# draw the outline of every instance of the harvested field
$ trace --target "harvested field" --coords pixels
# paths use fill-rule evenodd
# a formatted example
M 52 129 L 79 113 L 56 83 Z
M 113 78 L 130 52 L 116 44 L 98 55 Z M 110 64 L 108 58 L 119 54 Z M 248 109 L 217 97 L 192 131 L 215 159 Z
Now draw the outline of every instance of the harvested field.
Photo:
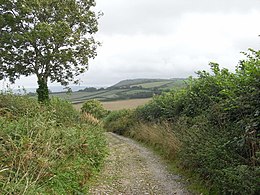
M 138 106 L 146 104 L 147 102 L 151 100 L 151 98 L 148 98 L 144 99 L 136 99 L 126 100 L 122 100 L 106 102 L 102 102 L 103 105 L 105 109 L 110 110 L 115 110 L 128 109 L 132 109 L 138 107 Z M 83 104 L 74 104 L 75 108 L 80 109 L 82 105 Z

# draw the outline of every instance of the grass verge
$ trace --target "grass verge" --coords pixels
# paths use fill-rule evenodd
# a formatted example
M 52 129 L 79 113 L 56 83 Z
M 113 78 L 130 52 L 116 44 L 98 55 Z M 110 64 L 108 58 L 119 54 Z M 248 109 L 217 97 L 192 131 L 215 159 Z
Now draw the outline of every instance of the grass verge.
M 178 153 L 182 146 L 182 144 L 177 137 L 177 135 L 172 131 L 172 127 L 167 123 L 163 123 L 159 125 L 154 123 L 155 124 L 149 123 L 140 123 L 133 126 L 129 131 L 124 134 L 125 136 L 130 137 L 140 142 L 145 146 L 150 148 L 160 156 L 161 156 L 167 166 L 169 171 L 172 173 L 182 175 L 181 180 L 186 186 L 188 190 L 195 194 L 211 195 L 218 194 L 212 190 L 211 190 L 199 176 L 190 170 L 185 170 L 180 166 L 181 162 L 178 161 Z
M 101 168 L 106 151 L 106 144 L 102 127 L 97 123 L 86 122 L 74 108 L 68 102 L 57 99 L 53 99 L 48 105 L 40 105 L 35 100 L 10 94 L 0 94 L 0 157 L 1 161 L 0 168 L 0 194 L 79 194 L 87 192 L 87 183 L 92 175 Z

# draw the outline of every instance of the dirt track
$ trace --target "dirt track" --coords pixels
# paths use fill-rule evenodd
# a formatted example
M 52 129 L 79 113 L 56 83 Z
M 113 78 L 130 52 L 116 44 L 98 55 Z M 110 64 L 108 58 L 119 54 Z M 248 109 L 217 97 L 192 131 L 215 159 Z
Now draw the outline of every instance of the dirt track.
M 107 137 L 110 149 L 110 153 L 106 161 L 104 169 L 96 179 L 90 190 L 90 194 L 114 195 L 125 194 L 129 195 L 133 194 L 136 195 L 151 194 L 170 195 L 175 194 L 179 195 L 184 194 L 190 194 L 180 182 L 180 176 L 169 173 L 165 165 L 161 162 L 160 158 L 147 149 L 141 146 L 133 140 L 110 133 L 108 133 Z

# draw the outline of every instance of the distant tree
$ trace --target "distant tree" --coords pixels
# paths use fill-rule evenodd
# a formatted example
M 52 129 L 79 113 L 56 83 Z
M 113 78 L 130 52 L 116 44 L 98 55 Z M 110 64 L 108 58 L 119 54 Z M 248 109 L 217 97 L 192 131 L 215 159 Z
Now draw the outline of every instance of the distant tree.
M 106 116 L 108 112 L 103 106 L 101 102 L 97 100 L 93 99 L 89 100 L 86 100 L 88 101 L 84 102 L 83 106 L 81 108 L 82 113 L 88 113 L 94 116 L 95 118 L 100 119 Z
M 101 91 L 106 89 L 102 87 L 97 90 L 100 91 Z
M 68 85 L 69 82 L 77 82 L 74 78 L 88 69 L 89 59 L 96 57 L 96 49 L 99 43 L 94 40 L 93 36 L 98 30 L 98 25 L 97 21 L 100 15 L 95 13 L 92 9 L 95 5 L 95 0 L 0 0 L 0 79 L 9 78 L 10 82 L 14 83 L 16 79 L 19 79 L 21 75 L 27 76 L 32 75 L 36 75 L 38 80 L 38 87 L 37 92 L 39 101 L 45 101 L 49 99 L 48 85 L 48 81 L 61 83 L 61 85 Z
M 144 88 L 140 85 L 133 85 L 135 86 L 130 86 L 131 89 L 142 89 Z
M 90 92 L 94 92 L 98 90 L 97 88 L 93 87 L 87 87 L 82 91 Z
M 36 94 L 32 92 L 30 92 L 26 95 L 31 96 L 35 96 Z

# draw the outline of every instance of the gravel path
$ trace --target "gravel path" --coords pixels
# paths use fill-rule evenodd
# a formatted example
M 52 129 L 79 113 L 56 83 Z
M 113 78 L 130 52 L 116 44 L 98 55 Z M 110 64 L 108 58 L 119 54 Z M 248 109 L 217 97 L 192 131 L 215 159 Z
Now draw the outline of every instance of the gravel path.
M 149 195 L 160 195 L 182 195 L 182 194 L 186 195 L 190 194 L 179 181 L 181 177 L 171 174 L 166 170 L 166 166 L 161 162 L 160 158 L 147 149 L 141 146 L 133 140 L 108 132 L 107 137 L 110 149 L 110 153 L 106 161 L 104 169 L 96 179 L 90 190 L 90 194 L 111 195 Z

